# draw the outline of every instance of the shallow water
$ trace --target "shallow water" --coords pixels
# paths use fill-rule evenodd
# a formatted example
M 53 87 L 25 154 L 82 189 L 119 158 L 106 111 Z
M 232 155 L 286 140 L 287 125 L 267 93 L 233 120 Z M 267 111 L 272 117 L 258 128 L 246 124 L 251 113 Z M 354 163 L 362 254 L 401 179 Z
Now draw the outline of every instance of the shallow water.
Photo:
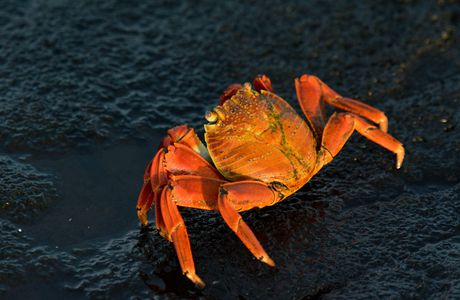
M 9 299 L 138 299 L 143 298 L 169 299 L 188 298 L 215 299 L 351 299 L 387 298 L 460 299 L 460 140 L 459 127 L 460 77 L 459 21 L 460 7 L 455 1 L 386 2 L 339 1 L 277 2 L 255 1 L 240 3 L 229 1 L 216 6 L 213 1 L 175 3 L 170 1 L 136 4 L 120 1 L 32 1 L 3 1 L 0 16 L 0 246 L 0 298 Z M 272 269 L 255 260 L 216 213 L 181 208 L 188 229 L 198 274 L 207 282 L 207 288 L 199 292 L 181 273 L 173 247 L 152 228 L 141 230 L 136 217 L 135 206 L 145 166 L 153 155 L 166 128 L 186 122 L 202 133 L 203 114 L 215 105 L 222 90 L 230 83 L 249 81 L 258 73 L 268 73 L 277 92 L 297 108 L 292 79 L 303 73 L 316 74 L 342 94 L 356 98 L 385 111 L 390 121 L 390 132 L 404 143 L 408 155 L 401 170 L 395 170 L 393 155 L 355 134 L 336 158 L 295 195 L 274 206 L 242 214 L 278 267 Z
M 127 145 L 115 146 L 92 153 L 76 154 L 69 154 L 62 157 L 45 158 L 27 161 L 53 177 L 58 193 L 63 198 L 42 215 L 36 223 L 24 227 L 23 231 L 32 235 L 38 243 L 43 243 L 56 246 L 60 248 L 66 248 L 103 239 L 109 236 L 125 233 L 129 230 L 138 226 L 137 215 L 125 213 L 133 210 L 140 187 L 139 175 L 145 168 L 145 162 L 151 158 L 154 148 L 146 144 L 140 145 Z M 132 199 L 131 203 L 125 199 Z

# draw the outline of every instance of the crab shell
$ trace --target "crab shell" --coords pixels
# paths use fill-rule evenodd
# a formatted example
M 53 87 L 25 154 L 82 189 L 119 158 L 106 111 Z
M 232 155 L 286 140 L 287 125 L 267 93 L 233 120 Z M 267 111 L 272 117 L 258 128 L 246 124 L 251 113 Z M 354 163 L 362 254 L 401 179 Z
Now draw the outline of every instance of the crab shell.
M 225 178 L 231 181 L 250 179 L 263 181 L 282 194 L 283 198 L 293 193 L 306 183 L 311 177 L 316 165 L 316 150 L 317 144 L 312 131 L 306 123 L 287 102 L 280 97 L 270 92 L 263 90 L 259 93 L 251 88 L 250 84 L 245 84 L 240 90 L 222 105 L 215 107 L 213 111 L 207 113 L 206 118 L 213 123 L 205 125 L 205 138 L 209 153 L 216 167 Z

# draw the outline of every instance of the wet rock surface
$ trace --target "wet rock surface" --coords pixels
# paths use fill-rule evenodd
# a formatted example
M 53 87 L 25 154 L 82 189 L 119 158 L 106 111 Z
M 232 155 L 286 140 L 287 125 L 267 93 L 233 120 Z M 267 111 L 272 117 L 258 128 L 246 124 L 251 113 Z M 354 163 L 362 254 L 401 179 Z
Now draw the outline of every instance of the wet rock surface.
M 0 193 L 2 196 L 0 200 L 0 217 L 13 220 L 17 223 L 33 223 L 36 217 L 51 204 L 51 202 L 57 198 L 56 189 L 53 184 L 51 176 L 37 171 L 33 166 L 16 161 L 6 156 L 0 156 L 0 174 L 2 174 L 0 181 Z
M 120 1 L 3 1 L 0 16 L 0 230 L 0 297 L 10 299 L 150 298 L 259 299 L 448 298 L 460 298 L 460 158 L 459 109 L 460 94 L 459 3 L 455 1 L 372 1 L 344 1 L 272 2 L 268 1 L 176 3 L 170 1 L 139 4 Z M 214 106 L 222 89 L 232 82 L 248 81 L 257 73 L 268 73 L 278 93 L 296 107 L 293 78 L 305 72 L 317 75 L 342 94 L 362 100 L 385 111 L 390 121 L 389 131 L 406 145 L 407 156 L 401 170 L 394 170 L 394 156 L 355 133 L 338 157 L 294 196 L 275 206 L 242 214 L 278 266 L 274 270 L 255 260 L 217 214 L 181 208 L 189 231 L 198 274 L 209 284 L 200 292 L 182 276 L 173 248 L 151 228 L 141 231 L 134 210 L 144 168 L 166 128 L 185 122 L 202 132 L 203 112 Z

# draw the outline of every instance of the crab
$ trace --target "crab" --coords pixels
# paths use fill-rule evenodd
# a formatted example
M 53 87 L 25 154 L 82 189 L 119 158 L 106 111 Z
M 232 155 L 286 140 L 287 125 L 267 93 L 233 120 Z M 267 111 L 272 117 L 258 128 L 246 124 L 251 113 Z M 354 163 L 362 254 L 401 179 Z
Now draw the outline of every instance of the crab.
M 264 75 L 258 75 L 251 84 L 232 84 L 222 94 L 218 105 L 204 116 L 209 123 L 204 125 L 206 146 L 200 140 L 192 128 L 182 125 L 169 129 L 156 154 L 146 168 L 143 185 L 137 203 L 137 215 L 143 226 L 148 226 L 147 213 L 153 204 L 155 208 L 155 226 L 163 237 L 173 243 L 183 273 L 200 289 L 206 285 L 196 272 L 187 230 L 178 208 L 185 207 L 219 212 L 225 222 L 255 257 L 270 266 L 276 266 L 250 228 L 241 217 L 240 212 L 273 205 L 285 199 L 303 186 L 323 167 L 334 159 L 354 131 L 395 154 L 396 158 L 396 168 L 400 168 L 404 158 L 404 146 L 387 132 L 388 120 L 383 112 L 362 102 L 341 96 L 314 75 L 303 75 L 295 79 L 295 88 L 298 100 L 306 121 L 284 100 L 274 93 L 270 79 Z M 342 111 L 333 113 L 326 122 L 325 103 Z

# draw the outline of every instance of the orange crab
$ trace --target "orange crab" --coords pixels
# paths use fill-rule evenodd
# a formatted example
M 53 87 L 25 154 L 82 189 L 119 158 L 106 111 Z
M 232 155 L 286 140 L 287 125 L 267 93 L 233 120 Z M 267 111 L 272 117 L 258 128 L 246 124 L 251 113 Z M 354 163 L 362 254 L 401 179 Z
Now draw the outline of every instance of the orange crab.
M 205 284 L 196 273 L 187 231 L 177 206 L 219 211 L 226 223 L 256 258 L 271 266 L 275 265 L 239 213 L 257 207 L 261 208 L 281 201 L 305 185 L 318 171 L 335 157 L 355 130 L 372 141 L 396 154 L 396 168 L 400 168 L 404 157 L 404 148 L 400 142 L 387 133 L 388 121 L 383 112 L 361 102 L 341 96 L 315 76 L 305 75 L 295 79 L 295 88 L 300 106 L 308 122 L 304 121 L 289 104 L 275 93 L 267 76 L 259 75 L 253 80 L 253 87 L 249 84 L 232 84 L 223 92 L 218 106 L 206 113 L 205 137 L 207 149 L 192 129 L 185 125 L 169 129 L 155 156 L 146 169 L 144 176 L 144 183 L 137 202 L 137 214 L 143 226 L 147 225 L 147 211 L 155 204 L 155 224 L 161 235 L 174 244 L 183 273 L 199 287 L 203 288 Z M 346 112 L 335 113 L 326 121 L 324 103 Z

